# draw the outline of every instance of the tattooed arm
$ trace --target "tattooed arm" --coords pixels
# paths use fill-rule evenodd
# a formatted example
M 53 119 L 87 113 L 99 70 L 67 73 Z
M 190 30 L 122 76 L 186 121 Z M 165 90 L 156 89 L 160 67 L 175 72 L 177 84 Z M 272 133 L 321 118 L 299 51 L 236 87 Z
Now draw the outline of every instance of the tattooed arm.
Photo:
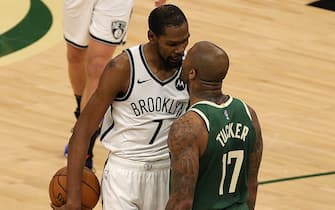
M 174 122 L 169 133 L 168 143 L 171 155 L 171 191 L 169 200 L 166 207 L 166 210 L 188 210 L 192 209 L 193 198 L 198 175 L 199 163 L 199 158 L 203 153 L 207 145 L 208 134 L 205 125 L 199 116 L 193 112 L 189 112 Z

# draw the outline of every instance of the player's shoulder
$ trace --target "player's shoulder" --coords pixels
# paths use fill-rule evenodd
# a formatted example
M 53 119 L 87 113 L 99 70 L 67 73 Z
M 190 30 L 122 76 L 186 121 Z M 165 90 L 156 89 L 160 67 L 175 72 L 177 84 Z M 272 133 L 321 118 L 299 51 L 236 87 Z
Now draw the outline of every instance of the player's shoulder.
M 233 104 L 237 104 L 242 107 L 248 112 L 249 112 L 251 116 L 256 115 L 256 113 L 253 107 L 243 99 L 235 97 L 230 96 L 232 97 Z
M 259 129 L 260 125 L 259 127 L 259 122 L 257 114 L 254 108 L 250 105 L 242 101 L 244 103 L 245 109 L 247 112 L 255 128 L 255 129 Z
M 176 120 L 174 122 L 171 127 L 171 131 L 175 133 L 180 133 L 180 135 L 189 136 L 191 132 L 193 134 L 198 132 L 199 130 L 200 132 L 200 128 L 204 126 L 203 120 L 201 118 L 198 114 L 192 111 L 188 111 L 179 118 Z
M 168 144 L 171 152 L 181 151 L 186 150 L 184 149 L 188 147 L 197 148 L 203 154 L 207 144 L 208 135 L 208 131 L 205 123 L 201 117 L 196 113 L 192 111 L 188 111 L 173 123 L 170 129 L 168 140 Z
M 106 66 L 106 68 L 110 70 L 114 69 L 116 70 L 120 70 L 125 71 L 123 70 L 128 70 L 130 69 L 129 60 L 127 53 L 123 52 L 122 52 L 116 56 L 109 61 Z

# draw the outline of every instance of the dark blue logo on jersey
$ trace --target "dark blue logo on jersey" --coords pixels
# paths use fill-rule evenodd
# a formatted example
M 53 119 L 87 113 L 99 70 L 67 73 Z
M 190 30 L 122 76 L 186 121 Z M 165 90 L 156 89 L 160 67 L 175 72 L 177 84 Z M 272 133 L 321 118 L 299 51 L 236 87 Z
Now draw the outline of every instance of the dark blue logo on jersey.
M 175 86 L 177 90 L 181 91 L 185 89 L 186 85 L 180 78 L 178 78 L 175 83 Z

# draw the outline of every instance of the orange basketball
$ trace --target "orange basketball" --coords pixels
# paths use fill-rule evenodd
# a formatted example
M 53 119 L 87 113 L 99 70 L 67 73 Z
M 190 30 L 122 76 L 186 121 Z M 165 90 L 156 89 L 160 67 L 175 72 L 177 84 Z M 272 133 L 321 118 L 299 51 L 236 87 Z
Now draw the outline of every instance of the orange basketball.
M 95 207 L 99 199 L 100 193 L 100 188 L 99 181 L 94 172 L 89 169 L 85 167 L 83 171 L 83 175 L 81 185 L 82 210 L 83 209 L 91 209 Z M 58 207 L 63 205 L 66 203 L 67 195 L 66 191 L 67 175 L 67 167 L 63 167 L 56 172 L 52 178 L 49 185 L 49 196 L 52 203 L 53 204 Z

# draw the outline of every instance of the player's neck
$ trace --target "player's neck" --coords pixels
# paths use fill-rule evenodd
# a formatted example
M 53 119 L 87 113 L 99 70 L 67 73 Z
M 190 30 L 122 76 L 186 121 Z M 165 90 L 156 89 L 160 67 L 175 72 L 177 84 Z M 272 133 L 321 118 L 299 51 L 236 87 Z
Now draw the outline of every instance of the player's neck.
M 218 89 L 203 90 L 191 92 L 191 96 L 190 98 L 191 104 L 193 104 L 200 101 L 209 101 L 219 104 L 225 103 L 229 99 L 229 95 L 227 95 L 223 94 L 221 88 L 216 88 Z
M 144 57 L 146 61 L 149 66 L 150 70 L 155 76 L 161 80 L 165 80 L 169 78 L 176 72 L 177 68 L 170 68 L 166 66 L 162 59 L 159 55 L 155 50 L 157 50 L 149 43 L 148 43 L 143 46 L 144 56 Z

